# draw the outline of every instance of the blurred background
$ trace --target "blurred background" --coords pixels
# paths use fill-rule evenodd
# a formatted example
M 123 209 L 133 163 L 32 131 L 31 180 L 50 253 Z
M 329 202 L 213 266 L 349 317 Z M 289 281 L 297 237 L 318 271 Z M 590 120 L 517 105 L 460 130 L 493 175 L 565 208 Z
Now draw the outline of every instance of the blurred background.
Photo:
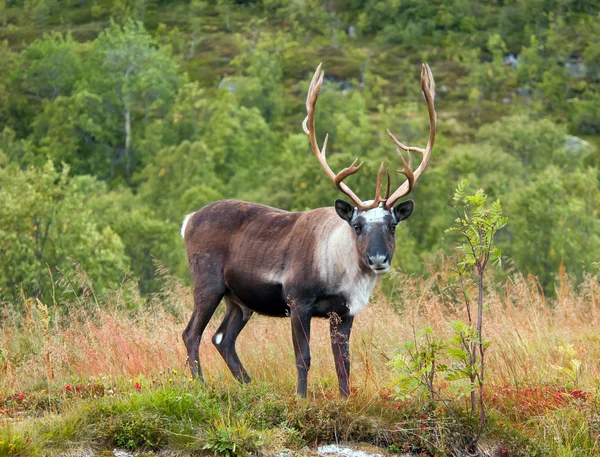
M 516 271 L 537 276 L 543 292 L 552 297 L 560 270 L 576 284 L 600 267 L 600 3 L 582 0 L 341 0 L 171 1 L 149 0 L 0 0 L 0 301 L 5 305 L 33 296 L 57 304 L 89 283 L 97 298 L 127 283 L 125 293 L 149 295 L 162 289 L 157 267 L 190 283 L 185 250 L 178 231 L 185 215 L 218 198 L 237 198 L 296 211 L 331 205 L 339 196 L 316 162 L 301 126 L 308 83 L 320 61 L 326 76 L 317 107 L 316 123 L 319 141 L 329 132 L 328 161 L 336 172 L 359 157 L 366 165 L 347 182 L 365 199 L 372 198 L 378 164 L 384 160 L 393 170 L 401 167 L 386 127 L 406 144 L 425 147 L 428 133 L 428 116 L 419 81 L 421 62 L 429 62 L 437 85 L 438 134 L 430 165 L 412 195 L 417 210 L 397 233 L 396 266 L 408 274 L 426 275 L 453 244 L 444 232 L 457 217 L 452 207 L 453 191 L 461 179 L 467 179 L 469 192 L 483 187 L 493 200 L 500 199 L 510 224 L 497 235 L 504 261 L 500 276 Z M 392 185 L 399 185 L 403 178 L 396 174 Z

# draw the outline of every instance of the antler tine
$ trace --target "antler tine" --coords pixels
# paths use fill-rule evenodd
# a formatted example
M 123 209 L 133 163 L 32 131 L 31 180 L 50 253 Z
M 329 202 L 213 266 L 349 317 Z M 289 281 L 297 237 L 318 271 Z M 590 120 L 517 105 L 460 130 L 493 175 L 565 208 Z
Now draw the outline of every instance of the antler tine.
M 377 176 L 375 197 L 372 204 L 373 205 L 377 204 L 378 206 L 381 201 L 382 201 L 381 197 L 382 183 L 382 175 L 384 168 L 384 163 L 382 162 L 379 168 Z
M 348 196 L 361 211 L 374 208 L 381 203 L 381 178 L 383 167 L 382 163 L 378 175 L 376 198 L 371 204 L 365 205 L 359 197 L 342 181 L 349 176 L 357 172 L 363 164 L 363 162 L 356 166 L 357 159 L 348 167 L 335 174 L 331 169 L 327 163 L 326 156 L 326 150 L 328 139 L 328 134 L 325 138 L 322 149 L 319 148 L 316 136 L 314 117 L 316 105 L 320 89 L 323 83 L 324 77 L 324 73 L 321 69 L 322 63 L 318 66 L 312 78 L 308 91 L 306 102 L 307 115 L 302 124 L 303 130 L 309 137 L 313 153 L 327 175 L 341 192 Z M 388 174 L 388 195 L 389 193 L 389 172 Z
M 426 151 L 430 154 L 434 144 L 435 140 L 437 120 L 437 116 L 434 105 L 435 93 L 435 82 L 430 68 L 428 64 L 422 64 L 421 81 L 422 90 L 427 103 L 430 122 L 430 132 L 426 149 Z M 423 158 L 423 162 L 427 165 L 427 161 L 429 160 L 429 156 Z
M 314 130 L 314 109 L 315 109 L 318 96 L 323 80 L 325 72 L 321 71 L 322 63 L 320 63 L 317 68 L 312 78 L 308 91 L 306 102 L 307 115 L 302 124 L 303 130 L 309 136 L 311 132 L 307 126 L 307 121 L 313 121 L 311 126 L 311 130 Z
M 390 185 L 391 185 L 389 169 L 386 164 L 386 171 L 387 181 L 386 192 L 384 200 L 387 201 L 388 197 L 389 199 L 390 191 Z
M 393 135 L 389 129 L 386 129 L 388 135 L 397 146 L 402 149 L 408 152 L 412 151 L 417 152 L 424 154 L 425 150 L 421 148 L 417 147 L 413 147 L 407 146 L 402 143 Z
M 349 167 L 345 168 L 336 174 L 334 180 L 334 184 L 339 188 L 342 183 L 343 179 L 357 172 L 362 166 L 363 162 L 356 166 L 355 165 L 359 158 L 356 158 Z
M 396 172 L 405 175 L 407 179 L 408 185 L 408 190 L 406 194 L 410 193 L 414 187 L 415 179 L 414 174 L 412 168 L 412 158 L 410 154 L 410 151 L 408 152 L 409 156 L 409 160 L 408 165 L 405 160 L 399 148 L 397 152 L 402 162 L 403 166 L 403 170 L 396 170 Z
M 382 176 L 385 165 L 382 161 L 377 174 L 376 189 L 375 196 L 371 203 L 367 204 L 361 202 L 361 204 L 357 206 L 359 210 L 364 211 L 378 207 L 381 203 L 385 203 L 386 199 L 389 194 L 390 186 L 390 182 L 389 171 L 386 167 L 387 179 L 386 197 L 381 199 L 382 181 Z
M 430 68 L 428 64 L 422 64 L 422 84 L 425 83 L 425 84 L 429 90 L 432 99 L 435 99 L 435 82 Z M 425 78 L 423 77 L 423 73 L 425 73 Z
M 410 193 L 428 164 L 435 140 L 437 117 L 434 105 L 435 91 L 435 82 L 430 68 L 428 64 L 422 64 L 421 75 L 421 86 L 428 108 L 430 128 L 429 136 L 426 148 L 413 147 L 404 145 L 388 129 L 387 132 L 394 143 L 401 149 L 409 152 L 409 164 L 406 163 L 399 149 L 397 150 L 404 167 L 402 171 L 398 171 L 406 176 L 407 180 L 393 193 L 386 203 L 386 208 L 389 210 L 398 199 Z M 414 172 L 412 170 L 412 160 L 410 154 L 411 151 L 419 153 L 423 155 L 421 162 Z

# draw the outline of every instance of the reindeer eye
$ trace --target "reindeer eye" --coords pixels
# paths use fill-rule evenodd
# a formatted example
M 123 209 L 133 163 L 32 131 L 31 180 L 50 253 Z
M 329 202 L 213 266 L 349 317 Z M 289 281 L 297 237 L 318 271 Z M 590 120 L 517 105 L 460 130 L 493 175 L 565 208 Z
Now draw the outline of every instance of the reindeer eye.
M 357 224 L 353 224 L 353 226 L 352 226 L 356 234 L 359 235 L 361 230 L 360 226 Z
M 391 227 L 391 233 L 393 234 L 395 233 L 397 224 L 392 224 Z

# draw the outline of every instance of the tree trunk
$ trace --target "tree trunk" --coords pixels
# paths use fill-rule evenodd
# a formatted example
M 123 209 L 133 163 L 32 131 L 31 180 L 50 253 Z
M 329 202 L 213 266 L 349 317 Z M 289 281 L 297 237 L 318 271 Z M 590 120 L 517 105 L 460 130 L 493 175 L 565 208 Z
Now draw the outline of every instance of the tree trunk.
M 131 158 L 130 154 L 131 146 L 131 105 L 127 95 L 123 94 L 121 98 L 124 105 L 124 109 L 125 131 L 126 135 L 125 142 L 125 152 L 124 150 L 126 161 L 126 180 L 129 185 L 131 166 Z M 129 78 L 132 68 L 128 68 L 125 74 L 125 81 L 127 82 Z
M 126 176 L 127 182 L 129 182 L 131 167 L 131 159 L 130 155 L 131 141 L 131 111 L 130 107 L 128 103 L 126 103 L 124 114 L 125 120 L 125 130 L 126 134 L 125 143 L 126 170 Z
M 483 304 L 483 295 L 484 267 L 479 267 L 479 282 L 478 287 L 479 291 L 478 302 L 478 311 L 477 334 L 480 360 L 479 373 L 479 406 L 480 410 L 479 425 L 479 435 L 481 435 L 485 421 L 486 415 L 485 411 L 483 385 L 484 387 L 484 372 L 485 368 L 484 353 L 484 348 L 482 334 Z
M 191 41 L 189 51 L 187 58 L 187 60 L 191 60 L 194 56 L 195 52 L 196 40 L 196 33 L 197 32 L 193 31 L 191 37 Z

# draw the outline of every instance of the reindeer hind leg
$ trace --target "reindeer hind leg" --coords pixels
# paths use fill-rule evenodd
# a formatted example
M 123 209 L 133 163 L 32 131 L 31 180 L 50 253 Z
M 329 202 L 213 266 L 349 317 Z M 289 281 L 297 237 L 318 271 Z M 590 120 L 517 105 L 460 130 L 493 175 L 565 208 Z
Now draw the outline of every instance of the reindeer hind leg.
M 225 297 L 227 307 L 224 319 L 212 339 L 213 343 L 223 358 L 234 377 L 241 383 L 249 383 L 251 379 L 242 364 L 239 358 L 235 347 L 236 339 L 251 317 L 252 313 L 249 309 L 234 302 L 229 296 Z
M 201 339 L 206 326 L 212 317 L 226 291 L 224 281 L 219 277 L 215 275 L 205 275 L 201 278 L 195 278 L 194 295 L 194 310 L 190 320 L 182 335 L 188 354 L 188 362 L 192 375 L 203 381 L 203 377 L 200 364 L 199 349 Z

